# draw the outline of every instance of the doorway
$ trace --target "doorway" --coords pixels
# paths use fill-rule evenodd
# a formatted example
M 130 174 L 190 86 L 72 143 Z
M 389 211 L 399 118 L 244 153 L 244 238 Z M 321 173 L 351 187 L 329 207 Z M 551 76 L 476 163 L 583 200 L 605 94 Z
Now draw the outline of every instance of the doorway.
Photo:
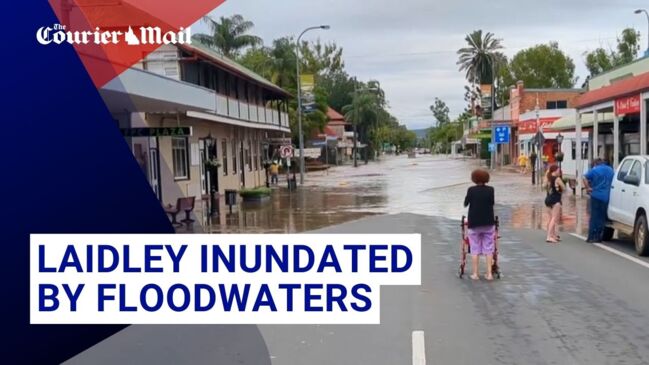
M 149 140 L 149 161 L 148 165 L 149 171 L 148 170 L 149 180 L 150 184 L 155 194 L 159 201 L 162 201 L 160 181 L 160 160 L 159 155 L 158 142 L 157 137 L 151 137 Z
M 208 168 L 207 161 L 219 161 L 218 158 L 216 139 L 210 138 L 199 139 L 200 170 L 201 174 L 201 192 L 203 196 L 209 195 L 214 189 L 217 193 L 219 191 L 218 168 Z

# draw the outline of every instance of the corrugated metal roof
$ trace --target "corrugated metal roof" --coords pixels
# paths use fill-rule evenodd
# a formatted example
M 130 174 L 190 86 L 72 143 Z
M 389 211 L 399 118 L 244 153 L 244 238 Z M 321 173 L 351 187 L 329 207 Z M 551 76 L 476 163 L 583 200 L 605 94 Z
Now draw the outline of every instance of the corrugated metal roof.
M 609 101 L 622 97 L 631 95 L 638 94 L 649 89 L 649 72 L 647 72 L 631 78 L 620 81 L 611 85 L 607 86 L 585 93 L 578 98 L 576 103 L 578 108 L 582 108 Z
M 328 117 L 330 121 L 345 121 L 344 116 L 332 108 L 330 107 L 328 107 L 327 112 L 327 117 Z
M 551 128 L 555 130 L 574 130 L 576 127 L 576 115 L 572 114 L 563 117 L 557 120 L 552 124 Z M 581 116 L 581 123 L 582 127 L 589 127 L 593 126 L 594 122 L 594 113 L 588 113 Z M 613 113 L 599 113 L 598 118 L 598 123 L 611 123 L 613 120 Z

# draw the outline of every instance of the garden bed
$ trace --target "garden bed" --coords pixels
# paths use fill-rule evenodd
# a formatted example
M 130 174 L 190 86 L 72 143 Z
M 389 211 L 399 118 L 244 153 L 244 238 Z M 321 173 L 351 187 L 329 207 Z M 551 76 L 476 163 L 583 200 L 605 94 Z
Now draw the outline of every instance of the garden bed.
M 238 192 L 244 202 L 257 202 L 264 201 L 270 198 L 271 192 L 271 188 L 261 187 L 250 189 L 243 189 Z

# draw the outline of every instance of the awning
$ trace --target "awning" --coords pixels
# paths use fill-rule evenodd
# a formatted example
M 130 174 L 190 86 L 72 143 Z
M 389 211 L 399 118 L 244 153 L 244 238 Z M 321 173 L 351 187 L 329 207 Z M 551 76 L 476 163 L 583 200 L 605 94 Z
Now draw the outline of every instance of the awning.
M 471 138 L 466 138 L 466 140 L 461 139 L 461 140 L 454 141 L 453 144 L 460 145 L 466 145 L 479 144 L 479 142 L 477 139 Z
M 556 130 L 572 130 L 576 129 L 576 114 L 572 114 L 561 118 L 557 120 L 551 125 L 551 129 Z M 582 127 L 592 127 L 594 120 L 594 113 L 589 113 L 581 115 L 581 123 Z M 598 123 L 613 123 L 613 113 L 598 113 Z
M 614 100 L 618 98 L 635 94 L 639 94 L 644 91 L 649 90 L 649 72 L 648 72 L 616 82 L 611 85 L 590 91 L 583 94 L 576 100 L 577 108 L 583 108 L 600 103 Z
M 491 131 L 483 131 L 480 133 L 476 134 L 472 136 L 472 138 L 477 139 L 486 139 L 491 138 Z

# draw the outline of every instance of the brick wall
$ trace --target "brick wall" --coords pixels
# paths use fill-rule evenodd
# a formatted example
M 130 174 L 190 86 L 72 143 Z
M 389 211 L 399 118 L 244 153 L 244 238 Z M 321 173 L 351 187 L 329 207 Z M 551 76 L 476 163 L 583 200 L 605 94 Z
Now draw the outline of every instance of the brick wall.
M 546 109 L 547 101 L 567 101 L 567 108 L 575 108 L 576 100 L 582 92 L 575 90 L 559 90 L 555 91 L 551 90 L 534 91 L 534 89 L 526 90 L 522 82 L 518 82 L 515 88 L 510 91 L 510 101 L 512 113 L 512 118 L 514 122 L 518 122 L 518 116 L 526 112 L 534 110 L 537 104 L 537 96 L 540 109 Z
M 551 91 L 547 92 L 545 91 L 541 92 L 529 91 L 523 90 L 522 96 L 519 107 L 519 110 L 521 114 L 535 109 L 537 97 L 538 94 L 538 101 L 540 109 L 546 109 L 546 102 L 549 101 L 566 100 L 569 108 L 574 108 L 576 101 L 581 92 L 571 91 Z

